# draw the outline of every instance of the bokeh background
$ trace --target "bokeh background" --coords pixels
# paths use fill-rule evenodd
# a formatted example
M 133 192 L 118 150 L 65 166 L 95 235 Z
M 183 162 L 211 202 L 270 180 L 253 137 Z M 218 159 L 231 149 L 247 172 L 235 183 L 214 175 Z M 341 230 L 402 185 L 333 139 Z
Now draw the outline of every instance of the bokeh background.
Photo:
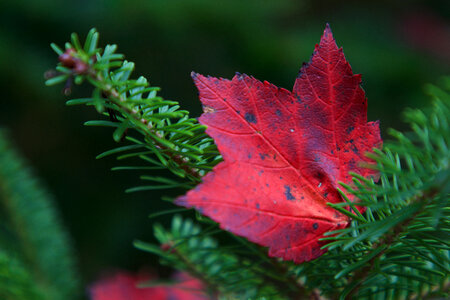
M 61 87 L 45 87 L 43 73 L 57 65 L 57 58 L 48 45 L 53 42 L 63 46 L 72 32 L 78 32 L 83 38 L 91 27 L 96 27 L 101 35 L 100 44 L 116 43 L 128 59 L 136 63 L 136 75 L 145 75 L 153 85 L 162 87 L 161 96 L 178 101 L 195 116 L 201 114 L 196 90 L 190 77 L 191 71 L 223 77 L 232 77 L 236 71 L 253 75 L 290 90 L 302 62 L 307 62 L 328 21 L 354 72 L 363 74 L 363 87 L 369 100 L 369 120 L 380 119 L 384 138 L 388 127 L 402 128 L 401 111 L 406 107 L 425 107 L 430 99 L 424 95 L 423 87 L 427 82 L 436 83 L 441 76 L 450 74 L 450 0 L 395 1 L 231 0 L 145 0 L 88 0 L 0 0 L 0 126 L 9 128 L 16 143 L 55 196 L 65 224 L 72 237 L 84 283 L 92 282 L 105 270 L 117 268 L 136 270 L 143 266 L 158 269 L 156 258 L 132 248 L 133 239 L 152 241 L 152 221 L 146 217 L 152 212 L 171 207 L 159 199 L 163 193 L 147 192 L 125 195 L 124 188 L 139 185 L 137 173 L 116 173 L 108 170 L 117 163 L 113 159 L 96 161 L 95 155 L 116 146 L 108 129 L 83 127 L 82 122 L 97 118 L 95 111 L 84 107 L 65 107 Z M 70 97 L 89 96 L 90 87 L 78 87 Z M 166 224 L 168 216 L 155 220 Z

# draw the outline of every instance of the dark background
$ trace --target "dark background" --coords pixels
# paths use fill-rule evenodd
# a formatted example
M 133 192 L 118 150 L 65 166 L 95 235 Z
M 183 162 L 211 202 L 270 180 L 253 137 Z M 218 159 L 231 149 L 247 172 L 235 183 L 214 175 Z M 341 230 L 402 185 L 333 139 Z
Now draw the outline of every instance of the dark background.
M 235 71 L 239 71 L 290 89 L 302 63 L 307 62 L 328 21 L 339 46 L 343 46 L 345 54 L 355 73 L 363 73 L 363 87 L 369 100 L 369 120 L 380 119 L 384 138 L 388 127 L 405 128 L 401 121 L 401 111 L 406 107 L 424 107 L 431 101 L 423 93 L 424 84 L 437 82 L 440 76 L 450 74 L 450 56 L 449 1 L 344 1 L 336 1 L 192 0 L 114 0 L 110 1 L 76 0 L 65 1 L 47 0 L 2 0 L 0 4 L 0 126 L 9 128 L 16 143 L 55 196 L 65 224 L 73 238 L 84 282 L 92 282 L 105 270 L 116 268 L 136 270 L 143 266 L 158 268 L 156 258 L 131 247 L 134 238 L 152 241 L 152 221 L 146 218 L 151 212 L 172 207 L 160 201 L 161 194 L 152 192 L 125 194 L 123 189 L 139 184 L 137 173 L 116 173 L 108 170 L 117 163 L 113 159 L 95 160 L 96 155 L 115 146 L 108 129 L 82 127 L 82 122 L 98 118 L 94 110 L 84 107 L 65 107 L 61 87 L 45 87 L 43 73 L 56 65 L 58 59 L 48 45 L 54 41 L 62 47 L 72 32 L 78 32 L 84 38 L 90 27 L 96 27 L 101 34 L 100 45 L 115 43 L 119 45 L 119 51 L 136 64 L 135 76 L 144 75 L 153 85 L 162 87 L 161 96 L 178 101 L 195 116 L 201 114 L 196 90 L 190 77 L 191 71 L 223 77 L 232 77 Z M 89 96 L 89 87 L 75 88 L 72 98 Z M 167 223 L 170 216 L 158 218 L 158 222 Z

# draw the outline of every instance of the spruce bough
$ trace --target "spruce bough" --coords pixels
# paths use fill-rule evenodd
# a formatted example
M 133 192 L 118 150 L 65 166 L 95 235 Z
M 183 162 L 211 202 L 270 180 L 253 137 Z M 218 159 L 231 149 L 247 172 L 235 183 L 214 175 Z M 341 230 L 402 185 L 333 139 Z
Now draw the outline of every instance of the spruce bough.
M 449 256 L 450 128 L 450 78 L 443 78 L 442 89 L 431 85 L 426 88 L 433 99 L 433 107 L 427 111 L 406 110 L 405 117 L 412 130 L 406 133 L 390 130 L 392 140 L 384 143 L 384 148 L 369 155 L 377 164 L 369 167 L 380 173 L 379 183 L 353 173 L 353 184 L 342 184 L 340 191 L 345 203 L 328 205 L 351 218 L 351 226 L 328 234 L 323 238 L 329 251 L 318 259 L 298 265 L 267 257 L 266 250 L 242 238 L 231 235 L 235 242 L 220 247 L 214 236 L 227 235 L 213 222 L 199 215 L 196 220 L 203 224 L 202 229 L 190 221 L 174 215 L 170 231 L 155 224 L 155 235 L 162 245 L 153 245 L 139 241 L 134 242 L 137 248 L 160 256 L 162 262 L 187 272 L 206 283 L 209 295 L 223 299 L 237 298 L 248 299 L 377 299 L 423 299 L 435 297 L 448 297 L 450 260 Z M 150 86 L 145 78 L 130 79 L 135 64 L 123 60 L 123 55 L 117 54 L 115 45 L 108 45 L 103 49 L 97 47 L 98 33 L 93 29 L 89 33 L 83 46 L 75 33 L 64 50 L 52 45 L 60 60 L 57 70 L 59 75 L 46 81 L 49 86 L 59 83 L 75 83 L 87 82 L 95 88 L 89 98 L 68 100 L 67 104 L 94 106 L 103 119 L 85 122 L 88 126 L 105 126 L 114 128 L 113 139 L 123 145 L 100 154 L 98 158 L 115 155 L 119 160 L 139 157 L 141 164 L 116 166 L 114 170 L 132 169 L 139 170 L 169 169 L 174 176 L 169 178 L 145 175 L 140 178 L 151 185 L 140 185 L 127 191 L 180 188 L 189 189 L 198 184 L 203 176 L 222 160 L 211 138 L 205 134 L 205 127 L 189 116 L 188 112 L 180 109 L 177 102 L 163 99 L 157 95 L 158 88 Z M 347 195 L 352 195 L 358 199 L 357 203 L 350 201 Z M 361 213 L 355 206 L 365 206 L 365 213 Z

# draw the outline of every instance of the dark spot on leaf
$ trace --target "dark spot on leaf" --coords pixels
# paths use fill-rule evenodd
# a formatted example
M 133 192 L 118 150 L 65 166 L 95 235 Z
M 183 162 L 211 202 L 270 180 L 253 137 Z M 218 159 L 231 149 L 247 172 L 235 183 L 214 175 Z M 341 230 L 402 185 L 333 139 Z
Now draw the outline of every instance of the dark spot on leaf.
M 236 114 L 240 114 L 240 111 L 239 110 L 235 111 L 238 113 Z
M 348 165 L 350 169 L 354 169 L 356 166 L 356 161 L 352 158 L 348 163 Z
M 245 118 L 247 122 L 256 124 L 257 121 L 255 115 L 249 112 L 246 112 L 244 118 L 245 116 Z
M 295 197 L 291 194 L 291 190 L 290 186 L 286 185 L 284 186 L 285 188 L 285 193 L 284 191 L 287 200 L 295 200 Z
M 304 181 L 298 180 L 290 173 L 273 171 L 267 163 L 275 160 L 274 150 L 280 150 L 280 160 L 294 160 L 300 168 L 309 170 L 301 174 L 308 177 L 311 187 L 322 200 L 327 200 L 327 192 L 332 197 L 339 197 L 334 188 L 338 179 L 348 179 L 347 175 L 341 174 L 344 169 L 359 172 L 362 166 L 356 164 L 373 143 L 380 144 L 377 123 L 357 125 L 356 120 L 364 122 L 367 108 L 363 105 L 344 112 L 340 129 L 343 133 L 337 143 L 329 143 L 330 115 L 327 106 L 328 102 L 333 102 L 337 111 L 349 104 L 347 100 L 357 103 L 366 103 L 364 94 L 359 88 L 360 76 L 352 74 L 341 50 L 336 50 L 335 43 L 328 25 L 324 37 L 314 51 L 314 56 L 309 65 L 303 64 L 295 91 L 278 90 L 267 82 L 260 82 L 249 76 L 237 74 L 231 82 L 219 79 L 223 86 L 214 85 L 223 105 L 223 95 L 227 97 L 236 114 L 225 116 L 205 98 L 205 90 L 210 88 L 199 83 L 200 74 L 196 81 L 203 99 L 219 113 L 208 114 L 208 122 L 214 122 L 222 128 L 232 127 L 233 131 L 248 132 L 248 126 L 252 127 L 253 136 L 228 137 L 226 131 L 217 135 L 217 142 L 221 143 L 224 152 L 240 153 L 237 158 L 245 163 L 233 169 L 237 172 L 217 172 L 217 187 L 222 189 L 203 187 L 176 201 L 188 207 L 204 207 L 204 213 L 220 223 L 221 227 L 243 235 L 261 246 L 268 247 L 274 256 L 297 263 L 315 258 L 324 253 L 320 245 L 318 232 L 326 229 L 321 217 L 335 214 L 323 203 L 314 203 L 314 208 L 306 214 L 310 218 L 294 222 L 288 218 L 296 212 L 289 212 L 290 206 L 300 204 L 295 201 L 311 202 L 309 191 L 302 193 Z M 228 208 L 224 212 L 219 202 L 203 201 L 197 200 L 204 195 L 214 198 L 219 194 L 230 194 L 225 185 L 233 186 L 233 182 L 243 192 L 233 197 L 250 210 L 242 210 L 237 206 Z M 335 86 L 331 94 L 325 89 L 322 83 L 336 79 L 338 73 L 350 80 L 344 80 Z M 334 228 L 347 226 L 345 215 L 336 212 L 336 218 L 330 218 L 329 223 Z M 287 222 L 278 223 L 283 216 L 267 212 L 282 211 L 286 213 Z M 336 70 L 332 72 L 320 72 L 320 65 L 326 68 L 328 63 Z M 275 98 L 279 98 L 289 106 L 294 101 L 292 109 L 286 110 Z M 276 225 L 268 236 L 259 235 L 271 225 Z M 329 158 L 341 153 L 340 162 L 329 162 Z M 274 143 L 267 144 L 258 130 L 265 129 L 265 137 Z M 241 146 L 233 142 L 238 139 L 248 142 L 247 147 Z M 208 187 L 214 186 L 213 177 L 208 176 Z M 253 222 L 246 222 L 259 215 L 264 216 Z M 323 101 L 319 101 L 313 90 L 318 91 Z M 246 228 L 239 229 L 239 224 L 246 224 Z M 322 54 L 325 61 L 317 61 Z M 212 84 L 216 79 L 212 77 L 208 81 Z M 351 153 L 356 150 L 361 152 L 357 155 Z M 258 106 L 259 110 L 253 109 L 254 104 Z M 342 151 L 348 151 L 347 155 L 342 155 Z M 222 164 L 233 164 L 230 160 Z M 269 187 L 269 183 L 274 181 L 274 185 Z M 273 180 L 278 176 L 280 181 Z M 374 126 L 367 130 L 366 126 Z M 330 56 L 329 50 L 334 52 Z M 348 142 L 353 138 L 355 142 Z M 260 207 L 262 202 L 264 211 Z M 242 113 L 236 111 L 242 109 Z

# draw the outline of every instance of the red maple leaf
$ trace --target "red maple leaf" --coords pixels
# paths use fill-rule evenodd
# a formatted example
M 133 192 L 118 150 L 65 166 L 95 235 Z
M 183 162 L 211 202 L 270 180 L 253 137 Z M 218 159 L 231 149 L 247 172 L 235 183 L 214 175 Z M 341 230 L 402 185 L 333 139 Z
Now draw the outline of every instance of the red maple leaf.
M 263 246 L 269 247 L 269 255 L 298 263 L 316 258 L 324 253 L 320 248 L 324 243 L 319 240 L 325 232 L 342 228 L 348 225 L 348 218 L 327 206 L 327 202 L 338 203 L 343 201 L 337 190 L 338 182 L 351 183 L 350 170 L 366 177 L 376 174 L 372 171 L 362 167 L 360 162 L 370 162 L 364 154 L 374 147 L 381 147 L 381 141 L 378 122 L 367 122 L 367 102 L 361 86 L 361 75 L 354 75 L 341 49 L 337 47 L 328 24 L 319 43 L 315 48 L 311 61 L 302 67 L 291 92 L 268 83 L 259 81 L 250 76 L 238 74 L 230 80 L 193 74 L 194 81 L 199 90 L 204 112 L 198 121 L 207 126 L 207 132 L 215 141 L 224 160 L 203 178 L 203 183 L 175 201 L 179 205 L 195 208 L 205 215 L 218 222 L 222 228 Z

